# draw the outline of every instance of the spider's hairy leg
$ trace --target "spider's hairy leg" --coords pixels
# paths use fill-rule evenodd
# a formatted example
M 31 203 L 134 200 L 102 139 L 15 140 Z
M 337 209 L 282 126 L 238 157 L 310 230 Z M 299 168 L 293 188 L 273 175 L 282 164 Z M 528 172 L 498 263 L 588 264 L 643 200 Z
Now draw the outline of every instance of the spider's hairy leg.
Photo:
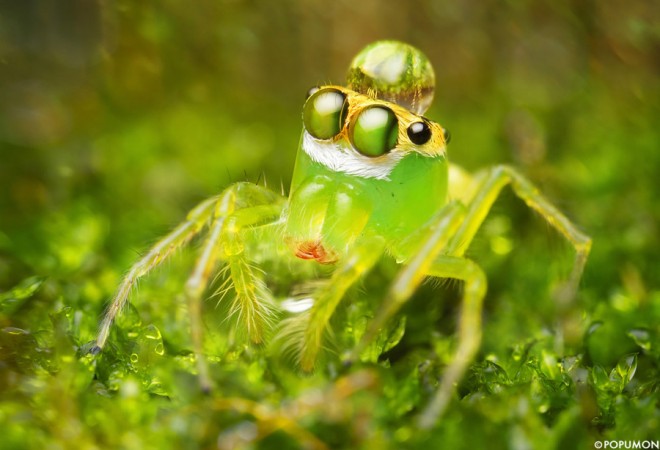
M 96 342 L 90 351 L 92 353 L 99 353 L 106 343 L 114 320 L 126 304 L 133 287 L 138 279 L 160 264 L 173 252 L 184 245 L 201 230 L 207 224 L 213 213 L 218 197 L 213 197 L 204 201 L 189 212 L 185 221 L 156 243 L 138 262 L 133 265 L 123 280 L 111 303 L 107 309 L 98 331 Z
M 243 253 L 243 246 L 240 236 L 240 230 L 247 227 L 277 220 L 282 208 L 280 201 L 273 204 L 250 206 L 251 202 L 274 201 L 279 199 L 271 197 L 265 188 L 245 183 L 238 183 L 228 188 L 220 195 L 214 214 L 214 219 L 208 236 L 194 269 L 185 286 L 186 297 L 189 305 L 193 346 L 196 357 L 200 383 L 204 391 L 210 390 L 211 384 L 205 359 L 202 354 L 203 335 L 202 308 L 202 296 L 206 289 L 210 277 L 218 259 L 228 259 L 231 267 L 232 259 Z M 232 276 L 235 286 L 244 282 L 242 278 L 238 284 L 232 269 Z
M 211 385 L 207 364 L 202 355 L 202 312 L 201 297 L 208 283 L 208 279 L 217 259 L 218 241 L 227 215 L 233 211 L 235 203 L 235 193 L 229 190 L 222 193 L 215 212 L 215 216 L 201 254 L 198 259 L 192 272 L 185 285 L 185 292 L 188 303 L 193 347 L 196 358 L 199 379 L 202 390 L 206 392 L 210 391 Z
M 411 237 L 409 241 L 420 242 L 392 284 L 383 304 L 362 338 L 349 357 L 349 361 L 355 360 L 376 337 L 379 331 L 399 310 L 410 298 L 426 276 L 460 279 L 465 282 L 463 310 L 459 326 L 459 343 L 452 362 L 443 376 L 438 392 L 431 403 L 420 418 L 420 425 L 427 428 L 433 425 L 444 410 L 451 397 L 455 383 L 459 382 L 479 347 L 481 336 L 481 309 L 486 290 L 486 278 L 481 269 L 473 262 L 465 258 L 444 255 L 448 243 L 461 224 L 465 213 L 463 205 L 459 203 L 450 203 L 430 220 L 428 225 Z
M 462 310 L 459 325 L 458 346 L 450 364 L 443 374 L 439 387 L 432 400 L 419 418 L 418 423 L 421 428 L 429 428 L 434 425 L 443 413 L 449 402 L 455 389 L 454 385 L 460 382 L 467 368 L 472 361 L 480 346 L 482 332 L 481 321 L 482 306 L 487 287 L 487 283 L 485 275 L 481 268 L 471 260 L 461 257 L 440 255 L 428 270 L 428 274 L 436 277 L 457 279 L 465 282 L 462 303 Z
M 327 287 L 315 301 L 307 319 L 303 333 L 300 337 L 302 341 L 298 342 L 299 358 L 299 365 L 303 371 L 312 371 L 319 352 L 322 348 L 324 335 L 327 329 L 331 317 L 345 293 L 357 280 L 374 266 L 384 251 L 385 247 L 383 239 L 374 237 L 358 241 L 347 255 L 343 258 L 334 272 Z
M 399 310 L 410 298 L 414 292 L 428 274 L 431 266 L 436 258 L 443 249 L 459 225 L 464 213 L 463 206 L 459 203 L 450 203 L 433 217 L 427 225 L 409 239 L 409 241 L 421 243 L 416 248 L 392 284 L 375 318 L 371 322 L 357 346 L 351 351 L 346 360 L 348 364 L 356 360 L 371 342 L 375 339 L 382 328 Z
M 276 204 L 260 205 L 240 210 L 228 217 L 222 236 L 222 259 L 226 260 L 230 271 L 231 280 L 236 295 L 230 310 L 231 314 L 237 315 L 240 326 L 244 326 L 244 331 L 251 342 L 258 344 L 263 342 L 266 333 L 270 328 L 274 319 L 274 308 L 271 295 L 261 278 L 261 271 L 250 262 L 244 251 L 244 243 L 242 238 L 241 231 L 249 227 L 272 224 L 280 218 L 283 206 L 283 202 Z
M 581 277 L 591 248 L 591 238 L 580 232 L 572 222 L 543 196 L 533 184 L 512 167 L 506 166 L 496 166 L 480 177 L 481 183 L 468 205 L 468 209 L 463 223 L 454 236 L 448 246 L 446 253 L 457 256 L 463 255 L 474 237 L 501 191 L 507 184 L 511 184 L 516 195 L 520 198 L 531 208 L 538 212 L 547 222 L 567 239 L 573 247 L 576 253 L 575 260 L 572 271 L 566 284 L 560 291 L 557 299 L 561 307 L 566 308 L 574 298 Z

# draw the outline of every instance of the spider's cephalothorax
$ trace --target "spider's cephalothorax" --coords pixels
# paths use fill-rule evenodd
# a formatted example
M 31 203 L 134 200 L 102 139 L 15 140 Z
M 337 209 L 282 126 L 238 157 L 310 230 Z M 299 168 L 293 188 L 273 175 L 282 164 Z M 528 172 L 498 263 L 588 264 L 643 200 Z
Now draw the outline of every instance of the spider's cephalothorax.
M 376 99 L 339 86 L 325 86 L 314 89 L 304 105 L 303 120 L 304 127 L 293 177 L 289 206 L 286 212 L 286 238 L 298 256 L 324 263 L 335 262 L 339 256 L 345 254 L 359 237 L 367 235 L 381 236 L 392 243 L 420 228 L 446 202 L 447 192 L 446 131 L 439 125 L 396 104 Z
M 99 353 L 108 339 L 113 321 L 126 303 L 136 281 L 204 229 L 209 229 L 200 255 L 184 289 L 189 305 L 193 343 L 202 387 L 209 390 L 213 380 L 203 357 L 202 299 L 210 278 L 220 265 L 227 268 L 234 295 L 231 311 L 236 313 L 239 325 L 254 343 L 264 342 L 276 305 L 255 262 L 281 257 L 281 241 L 299 258 L 335 266 L 330 280 L 313 293 L 312 308 L 282 323 L 279 330 L 296 354 L 299 366 L 308 372 L 314 368 L 330 319 L 346 291 L 387 253 L 403 264 L 357 347 L 347 353 L 346 361 L 356 361 L 392 316 L 398 312 L 425 277 L 454 278 L 464 282 L 463 307 L 458 328 L 458 344 L 453 360 L 444 373 L 437 392 L 420 417 L 419 425 L 431 427 L 451 400 L 454 385 L 459 381 L 478 350 L 481 337 L 481 309 L 486 290 L 486 278 L 480 266 L 463 256 L 500 192 L 506 185 L 568 240 L 577 252 L 574 268 L 561 294 L 562 305 L 574 297 L 592 242 L 538 192 L 530 182 L 510 166 L 495 166 L 472 177 L 447 163 L 446 150 L 449 132 L 423 116 L 434 93 L 434 73 L 428 60 L 418 49 L 396 41 L 380 41 L 366 47 L 352 62 L 347 87 L 331 85 L 312 89 L 303 107 L 303 128 L 289 198 L 252 183 L 237 183 L 191 210 L 186 220 L 161 240 L 129 270 L 105 314 L 92 353 Z

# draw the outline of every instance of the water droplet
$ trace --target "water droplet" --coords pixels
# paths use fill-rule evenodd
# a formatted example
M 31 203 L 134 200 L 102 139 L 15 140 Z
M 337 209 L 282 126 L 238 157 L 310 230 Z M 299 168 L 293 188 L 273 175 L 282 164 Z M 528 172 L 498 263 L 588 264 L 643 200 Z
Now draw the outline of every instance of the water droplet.
M 159 330 L 154 324 L 145 327 L 144 331 L 144 335 L 147 339 L 158 340 L 162 338 L 161 334 Z
M 624 384 L 626 384 L 631 381 L 635 374 L 637 367 L 637 354 L 629 354 L 620 359 L 616 367 L 616 370 L 621 378 Z
M 350 89 L 365 94 L 375 94 L 378 98 L 396 103 L 418 114 L 423 114 L 429 107 L 433 99 L 435 87 L 435 76 L 431 64 L 425 55 L 418 49 L 407 44 L 395 41 L 378 41 L 364 48 L 353 60 L 349 68 L 347 79 L 347 84 Z
M 603 322 L 601 321 L 596 321 L 590 325 L 587 331 L 587 336 L 591 335 L 603 325 Z
M 121 312 L 116 319 L 116 325 L 121 328 L 132 329 L 141 325 L 141 320 L 139 314 L 137 310 L 133 305 L 129 303 Z
M 132 353 L 130 357 L 130 361 L 135 364 L 136 363 L 138 362 L 139 358 L 137 353 Z
M 524 346 L 520 345 L 516 345 L 513 349 L 512 354 L 512 359 L 517 362 L 521 360 L 524 355 L 526 351 Z
M 632 338 L 638 346 L 647 351 L 651 349 L 650 334 L 648 330 L 641 328 L 636 329 L 632 329 L 628 332 L 628 336 Z

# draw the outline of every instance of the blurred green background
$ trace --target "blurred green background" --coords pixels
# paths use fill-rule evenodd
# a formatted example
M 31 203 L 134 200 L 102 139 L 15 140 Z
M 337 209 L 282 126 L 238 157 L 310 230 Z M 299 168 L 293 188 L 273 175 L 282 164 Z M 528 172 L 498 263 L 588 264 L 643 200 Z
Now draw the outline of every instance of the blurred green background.
M 415 447 L 428 440 L 455 448 L 479 444 L 516 448 L 590 445 L 594 439 L 658 439 L 660 358 L 659 230 L 660 118 L 660 12 L 652 1 L 345 1 L 260 1 L 220 0 L 143 2 L 4 0 L 0 2 L 0 328 L 0 428 L 7 438 L 0 448 L 67 448 L 74 437 L 84 447 L 162 448 L 171 446 L 214 447 L 224 426 L 197 416 L 207 401 L 173 388 L 166 393 L 182 402 L 170 408 L 146 401 L 160 394 L 149 391 L 142 376 L 160 363 L 123 371 L 143 382 L 138 394 L 127 383 L 112 385 L 79 349 L 93 338 L 96 322 L 123 273 L 146 247 L 184 217 L 189 207 L 235 181 L 264 179 L 277 190 L 287 190 L 301 128 L 301 110 L 307 88 L 321 83 L 342 83 L 350 60 L 365 45 L 377 39 L 399 39 L 419 47 L 433 63 L 437 76 L 436 99 L 427 116 L 451 130 L 450 159 L 471 171 L 501 162 L 516 165 L 595 241 L 573 315 L 585 337 L 565 348 L 553 338 L 552 288 L 570 271 L 571 248 L 507 190 L 468 254 L 485 267 L 490 285 L 485 316 L 484 346 L 471 379 L 462 389 L 474 402 L 455 407 L 435 435 L 419 437 L 409 428 L 409 414 L 428 393 L 419 388 L 407 408 L 383 414 L 363 436 L 341 420 L 329 425 L 316 418 L 301 423 L 324 441 L 346 427 L 353 430 L 345 440 L 336 437 L 330 448 L 365 448 L 375 434 L 382 445 Z M 186 330 L 165 307 L 181 288 L 192 256 L 185 255 L 166 270 L 157 272 L 135 303 L 145 327 L 153 323 L 188 349 Z M 550 340 L 533 363 L 565 364 L 567 355 L 577 355 L 588 382 L 567 369 L 558 386 L 533 387 L 534 377 L 519 379 L 509 373 L 504 394 L 482 375 L 492 372 L 491 362 L 506 372 L 506 359 L 546 338 Z M 450 337 L 455 316 L 424 298 L 411 305 L 409 323 L 428 313 L 426 336 L 441 328 Z M 533 402 L 543 391 L 551 406 L 522 412 L 523 398 Z M 260 441 L 256 446 L 300 445 L 300 439 L 282 436 L 279 441 Z M 279 399 L 299 396 L 291 381 L 279 388 Z M 304 382 L 325 386 L 333 377 L 320 375 Z M 246 386 L 230 395 L 260 398 Z M 385 371 L 382 386 L 393 388 L 398 381 Z M 415 339 L 407 333 L 401 352 L 414 348 Z M 363 414 L 355 404 L 342 418 Z M 171 422 L 161 428 L 150 423 L 164 417 Z

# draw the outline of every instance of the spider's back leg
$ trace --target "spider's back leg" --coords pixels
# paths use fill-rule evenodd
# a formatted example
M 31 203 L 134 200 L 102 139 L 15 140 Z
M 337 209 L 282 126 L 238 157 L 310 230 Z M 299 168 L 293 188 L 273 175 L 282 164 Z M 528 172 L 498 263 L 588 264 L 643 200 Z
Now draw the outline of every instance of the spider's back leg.
M 137 262 L 133 265 L 123 279 L 112 301 L 106 310 L 98 332 L 95 344 L 91 349 L 91 353 L 95 354 L 100 352 L 106 343 L 114 320 L 127 303 L 131 292 L 138 279 L 146 274 L 165 260 L 176 250 L 182 247 L 204 228 L 210 219 L 218 201 L 218 197 L 214 197 L 204 201 L 191 210 L 185 221 L 161 239 Z

